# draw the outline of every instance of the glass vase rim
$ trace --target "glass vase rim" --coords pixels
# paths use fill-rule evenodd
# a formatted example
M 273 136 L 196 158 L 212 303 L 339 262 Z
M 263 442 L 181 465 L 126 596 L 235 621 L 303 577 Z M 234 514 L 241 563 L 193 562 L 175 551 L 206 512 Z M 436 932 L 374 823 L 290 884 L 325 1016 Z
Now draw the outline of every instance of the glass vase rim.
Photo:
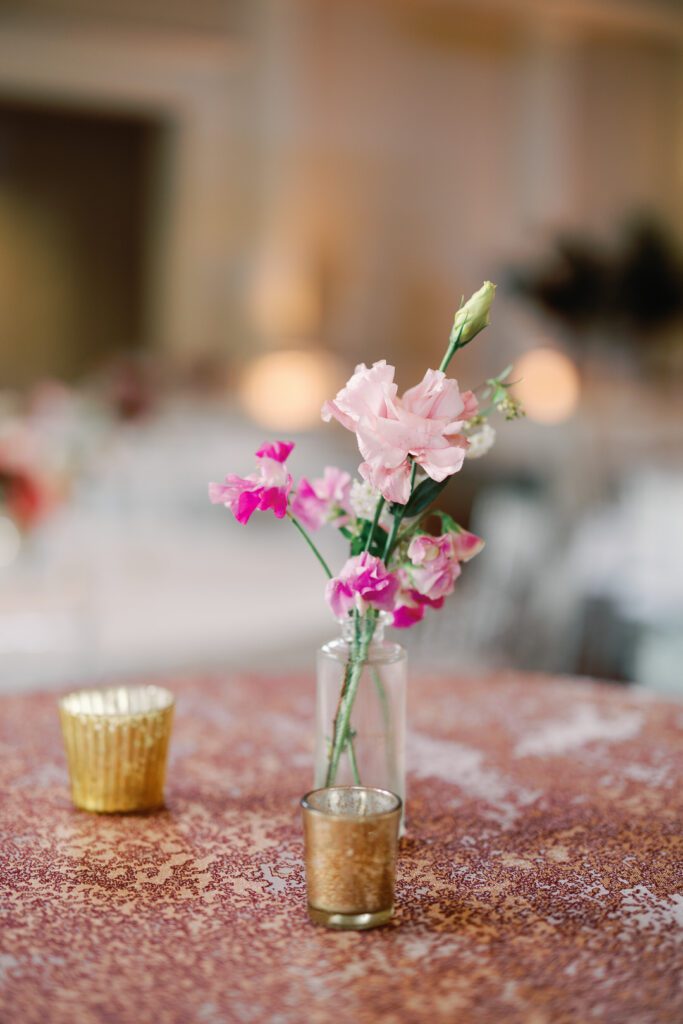
M 385 818 L 402 811 L 403 801 L 399 795 L 390 790 L 379 787 L 348 785 L 346 786 L 328 786 L 318 787 L 307 792 L 300 800 L 300 805 L 303 810 L 331 820 L 365 822 Z M 350 813 L 332 813 L 313 806 L 309 801 L 313 795 L 336 790 L 364 792 L 371 792 L 391 799 L 394 805 L 383 810 L 361 815 Z
M 393 617 L 392 613 L 384 610 L 377 610 L 376 624 L 379 625 L 387 626 L 393 621 Z M 354 623 L 355 619 L 354 612 L 350 611 L 346 615 L 340 616 L 336 616 L 335 619 L 339 626 L 343 627 Z M 364 612 L 359 614 L 360 621 L 370 621 L 369 616 L 369 612 L 376 610 L 369 608 Z

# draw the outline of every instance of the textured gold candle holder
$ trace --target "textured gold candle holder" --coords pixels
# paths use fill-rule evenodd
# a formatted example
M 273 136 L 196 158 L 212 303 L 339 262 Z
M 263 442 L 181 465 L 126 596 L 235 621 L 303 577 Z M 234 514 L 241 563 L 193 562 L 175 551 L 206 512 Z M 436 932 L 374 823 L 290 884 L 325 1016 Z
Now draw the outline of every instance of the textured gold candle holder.
M 174 696 L 167 690 L 155 685 L 133 687 L 116 687 L 78 691 L 64 697 L 58 702 L 70 776 L 73 802 L 79 809 L 107 813 L 149 810 L 162 806 L 167 756 L 174 709 Z
M 396 864 L 402 804 L 398 796 L 386 790 L 353 786 L 324 788 L 307 793 L 301 800 L 304 831 L 306 875 L 309 917 L 315 922 L 330 928 L 362 930 L 386 923 L 393 916 Z

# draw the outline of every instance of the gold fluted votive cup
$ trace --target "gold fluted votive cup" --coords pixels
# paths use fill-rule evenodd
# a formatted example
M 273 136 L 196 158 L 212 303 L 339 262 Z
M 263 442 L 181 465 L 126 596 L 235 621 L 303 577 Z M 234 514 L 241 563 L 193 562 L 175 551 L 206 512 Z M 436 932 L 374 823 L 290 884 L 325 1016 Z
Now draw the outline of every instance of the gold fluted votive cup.
M 89 811 L 108 813 L 150 810 L 162 806 L 168 749 L 174 712 L 174 697 L 170 691 L 153 685 L 130 687 L 122 686 L 73 692 L 59 700 L 59 709 L 71 783 L 72 796 L 75 807 Z
M 306 877 L 309 916 L 313 922 L 330 928 L 362 930 L 384 924 L 393 916 L 396 867 L 402 801 L 397 795 L 385 790 L 355 786 L 317 789 L 307 794 L 301 799 L 304 833 Z

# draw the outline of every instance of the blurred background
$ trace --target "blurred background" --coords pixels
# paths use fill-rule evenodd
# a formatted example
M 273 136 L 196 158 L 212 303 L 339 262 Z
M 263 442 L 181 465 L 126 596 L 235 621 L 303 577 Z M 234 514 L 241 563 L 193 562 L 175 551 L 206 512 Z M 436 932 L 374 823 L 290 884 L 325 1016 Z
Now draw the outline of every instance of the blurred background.
M 207 500 L 207 481 L 251 471 L 254 451 L 265 438 L 294 439 L 293 473 L 319 476 L 327 463 L 356 470 L 355 437 L 318 419 L 320 404 L 343 384 L 357 362 L 388 358 L 404 391 L 440 360 L 459 300 L 488 278 L 499 284 L 492 326 L 451 365 L 451 373 L 471 388 L 512 362 L 528 418 L 502 426 L 489 456 L 468 463 L 447 491 L 448 512 L 487 539 L 486 551 L 464 571 L 453 599 L 405 638 L 416 669 L 516 667 L 600 676 L 683 695 L 683 11 L 678 0 L 162 0 L 4 0 L 0 4 L 0 688 L 8 690 L 202 667 L 312 668 L 315 645 L 337 632 L 322 598 L 323 578 L 291 525 L 257 514 L 246 529 Z M 320 543 L 337 566 L 345 548 L 331 535 Z

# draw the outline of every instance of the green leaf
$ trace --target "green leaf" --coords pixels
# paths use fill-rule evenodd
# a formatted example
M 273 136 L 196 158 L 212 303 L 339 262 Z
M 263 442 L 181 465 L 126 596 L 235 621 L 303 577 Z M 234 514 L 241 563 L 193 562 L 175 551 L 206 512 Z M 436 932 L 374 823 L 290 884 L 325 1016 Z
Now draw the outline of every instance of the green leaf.
M 448 514 L 440 510 L 435 510 L 433 514 L 437 516 L 441 520 L 442 526 L 442 532 L 447 533 L 447 532 L 458 533 L 462 532 L 462 527 Z
M 365 544 L 359 535 L 353 539 L 351 546 L 351 555 L 354 556 L 359 555 L 364 549 Z
M 409 518 L 418 515 L 426 509 L 439 495 L 448 483 L 448 477 L 444 481 L 438 482 L 434 481 L 429 478 L 420 483 L 415 489 L 408 503 L 404 506 L 394 504 L 390 506 L 390 512 L 395 515 L 398 510 L 402 510 L 404 516 Z
M 354 556 L 360 554 L 364 551 L 367 540 L 372 524 L 368 521 L 363 521 L 363 526 L 359 534 L 353 537 L 351 544 L 351 554 Z M 369 553 L 380 557 L 384 549 L 387 539 L 387 532 L 377 524 Z

